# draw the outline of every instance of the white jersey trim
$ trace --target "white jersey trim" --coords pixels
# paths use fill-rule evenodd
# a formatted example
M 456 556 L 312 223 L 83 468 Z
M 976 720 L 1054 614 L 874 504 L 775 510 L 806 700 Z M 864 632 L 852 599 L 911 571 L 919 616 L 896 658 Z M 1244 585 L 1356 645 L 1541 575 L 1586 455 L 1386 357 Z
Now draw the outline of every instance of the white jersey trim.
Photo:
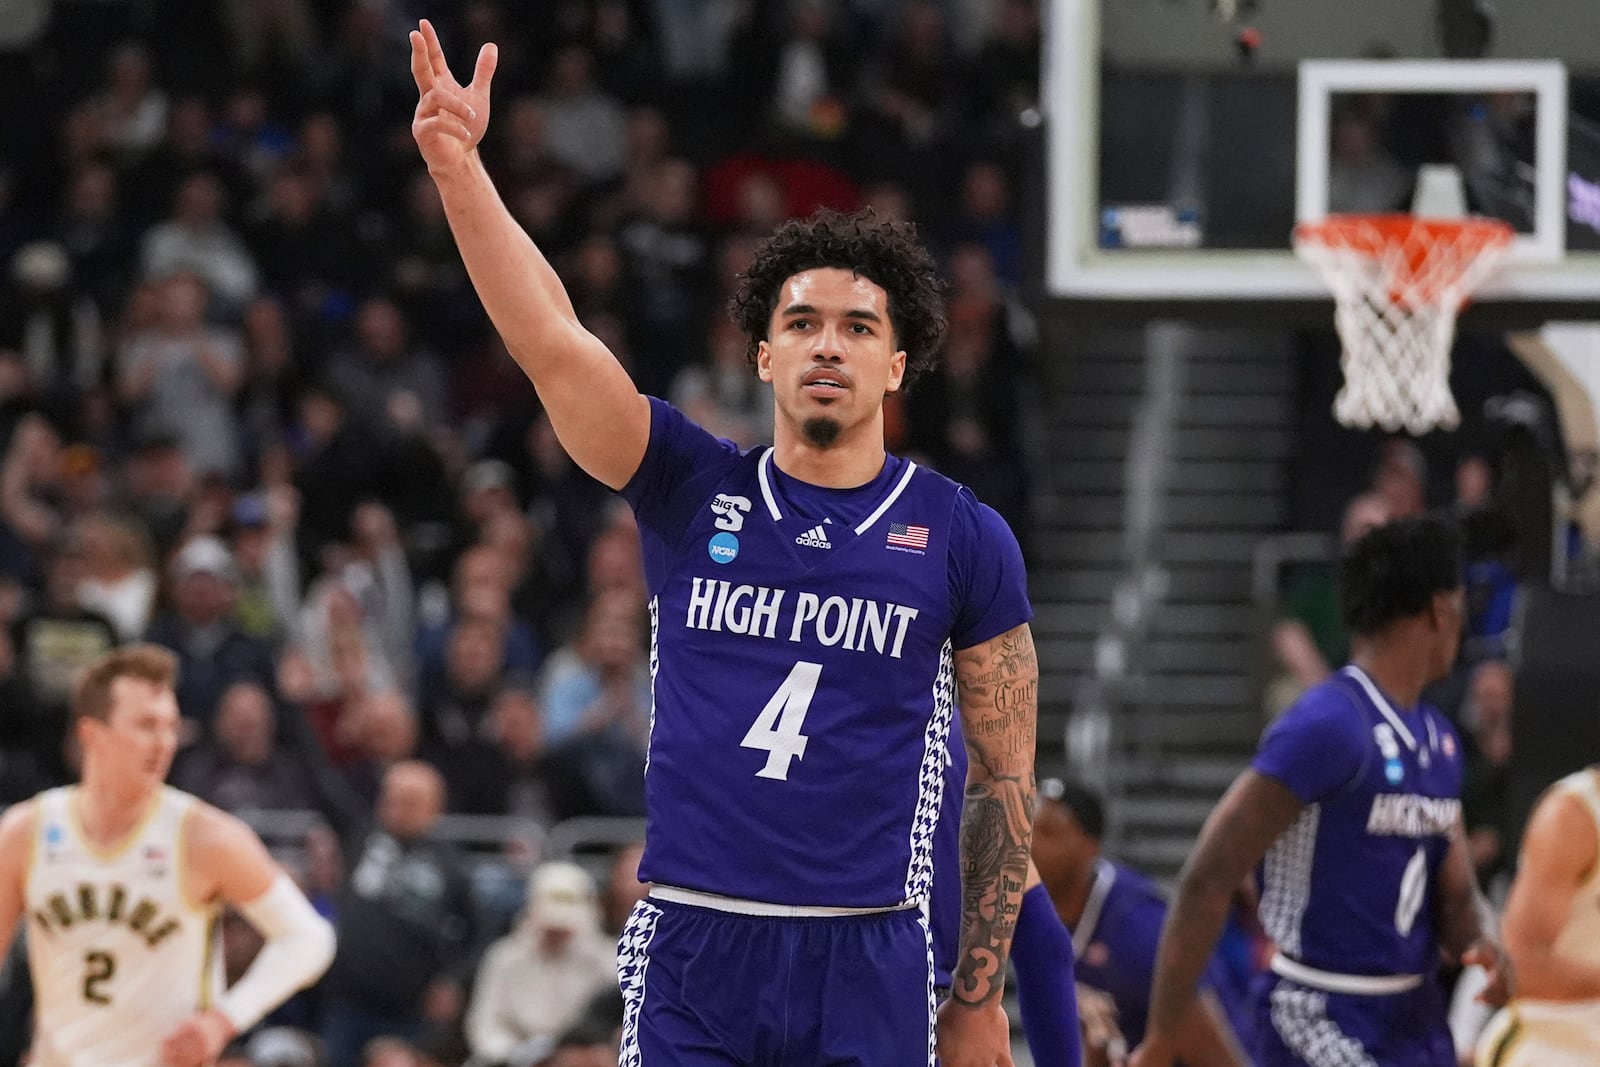
M 1080 960 L 1092 941 L 1102 912 L 1116 879 L 1116 870 L 1110 862 L 1102 858 L 1097 861 L 1095 879 L 1077 927 L 1073 932 L 1074 958 Z
M 918 468 L 914 461 L 905 460 L 905 469 L 895 485 L 873 511 L 854 528 L 854 532 L 859 536 L 871 527 L 905 491 Z M 769 446 L 762 454 L 757 470 L 760 490 L 772 521 L 782 521 L 783 514 L 772 486 L 770 468 L 775 450 Z
M 752 900 L 659 884 L 652 885 L 648 895 L 653 899 L 729 913 L 761 917 L 790 918 L 824 918 L 874 915 L 911 909 L 917 905 L 905 903 L 882 907 L 854 907 L 791 905 Z
M 1410 751 L 1416 752 L 1418 748 L 1417 741 L 1398 713 L 1394 710 L 1387 700 L 1370 679 L 1361 669 L 1352 664 L 1342 668 L 1342 673 L 1355 680 L 1364 690 L 1381 715 L 1385 718 L 1401 737 Z
M 777 503 L 775 494 L 771 488 L 769 469 L 774 451 L 770 445 L 763 454 L 758 466 L 758 478 L 762 495 L 772 520 L 776 522 L 782 520 L 782 513 Z
M 1310 988 L 1334 993 L 1371 996 L 1392 995 L 1407 992 L 1420 986 L 1424 980 L 1421 974 L 1380 975 L 1376 976 L 1346 974 L 1326 971 L 1308 966 L 1277 952 L 1270 961 L 1270 969 L 1280 976 Z
M 917 468 L 914 462 L 906 460 L 906 468 L 897 484 L 876 509 L 856 526 L 855 532 L 858 536 L 865 533 L 887 510 L 904 491 Z

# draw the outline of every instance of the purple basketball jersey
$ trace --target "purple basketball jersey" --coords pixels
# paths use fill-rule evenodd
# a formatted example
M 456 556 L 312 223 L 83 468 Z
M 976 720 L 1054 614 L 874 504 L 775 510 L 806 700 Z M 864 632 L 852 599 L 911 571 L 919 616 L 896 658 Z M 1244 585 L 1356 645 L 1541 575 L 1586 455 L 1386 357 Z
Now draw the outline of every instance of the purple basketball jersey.
M 1306 806 L 1297 821 L 1273 844 L 1261 866 L 1261 921 L 1282 953 L 1315 969 L 1353 975 L 1432 974 L 1438 962 L 1438 938 L 1432 904 L 1436 879 L 1459 815 L 1463 762 L 1457 735 L 1441 713 L 1425 704 L 1411 711 L 1399 711 L 1357 667 L 1351 666 L 1308 692 L 1266 732 L 1253 768 L 1284 782 Z
M 1029 618 L 1020 551 L 1002 521 L 955 482 L 892 456 L 877 479 L 855 490 L 826 490 L 797 483 L 776 470 L 770 448 L 743 453 L 706 433 L 664 402 L 653 401 L 650 445 L 640 469 L 623 492 L 639 518 L 651 604 L 654 705 L 646 777 L 649 820 L 640 876 L 648 881 L 771 903 L 849 907 L 927 903 L 956 714 L 952 650 L 981 643 Z

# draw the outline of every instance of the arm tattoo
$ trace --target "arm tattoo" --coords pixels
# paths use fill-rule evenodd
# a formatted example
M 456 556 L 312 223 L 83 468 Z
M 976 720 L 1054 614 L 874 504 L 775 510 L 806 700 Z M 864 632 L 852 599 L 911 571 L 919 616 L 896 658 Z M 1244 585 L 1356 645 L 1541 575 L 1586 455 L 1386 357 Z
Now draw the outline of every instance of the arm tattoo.
M 962 945 L 954 977 L 954 998 L 975 1007 L 1000 996 L 1020 907 L 1029 856 L 1035 788 L 1033 764 L 1036 733 L 1038 666 L 1030 631 L 1023 626 L 957 655 L 957 671 L 964 734 L 971 763 L 962 816 L 960 848 L 963 892 Z

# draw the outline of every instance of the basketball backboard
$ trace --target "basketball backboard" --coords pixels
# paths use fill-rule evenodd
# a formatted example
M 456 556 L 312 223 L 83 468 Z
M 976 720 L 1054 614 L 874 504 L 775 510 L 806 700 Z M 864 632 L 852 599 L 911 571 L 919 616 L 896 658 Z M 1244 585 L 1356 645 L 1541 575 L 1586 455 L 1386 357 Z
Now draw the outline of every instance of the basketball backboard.
M 1447 60 L 1433 0 L 1051 0 L 1046 70 L 1049 132 L 1048 287 L 1054 296 L 1117 300 L 1306 300 L 1326 297 L 1324 283 L 1293 255 L 1289 238 L 1296 222 L 1334 211 L 1408 210 L 1423 169 L 1447 163 L 1461 174 L 1469 212 L 1502 218 L 1518 230 L 1511 262 L 1480 294 L 1488 301 L 1577 302 L 1600 296 L 1600 64 L 1595 63 L 1593 0 L 1546 0 L 1536 5 L 1495 5 L 1487 59 Z

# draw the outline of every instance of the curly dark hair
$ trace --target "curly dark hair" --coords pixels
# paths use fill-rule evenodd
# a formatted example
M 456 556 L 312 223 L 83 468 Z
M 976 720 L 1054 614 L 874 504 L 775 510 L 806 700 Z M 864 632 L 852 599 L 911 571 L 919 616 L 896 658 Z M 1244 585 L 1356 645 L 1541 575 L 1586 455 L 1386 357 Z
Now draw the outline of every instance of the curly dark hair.
M 729 314 L 748 336 L 747 358 L 754 364 L 760 342 L 766 338 L 783 282 L 797 274 L 813 268 L 838 268 L 852 271 L 885 289 L 887 310 L 898 348 L 907 354 L 902 387 L 908 387 L 937 363 L 947 325 L 944 298 L 947 287 L 927 249 L 919 242 L 914 224 L 879 219 L 871 207 L 849 215 L 823 208 L 804 219 L 793 219 L 784 223 L 759 247 L 739 289 L 729 302 Z
M 1395 520 L 1370 530 L 1345 551 L 1338 565 L 1337 581 L 1343 622 L 1350 632 L 1365 636 L 1377 634 L 1395 621 L 1424 612 L 1435 594 L 1462 587 L 1462 536 L 1454 525 L 1435 516 Z

